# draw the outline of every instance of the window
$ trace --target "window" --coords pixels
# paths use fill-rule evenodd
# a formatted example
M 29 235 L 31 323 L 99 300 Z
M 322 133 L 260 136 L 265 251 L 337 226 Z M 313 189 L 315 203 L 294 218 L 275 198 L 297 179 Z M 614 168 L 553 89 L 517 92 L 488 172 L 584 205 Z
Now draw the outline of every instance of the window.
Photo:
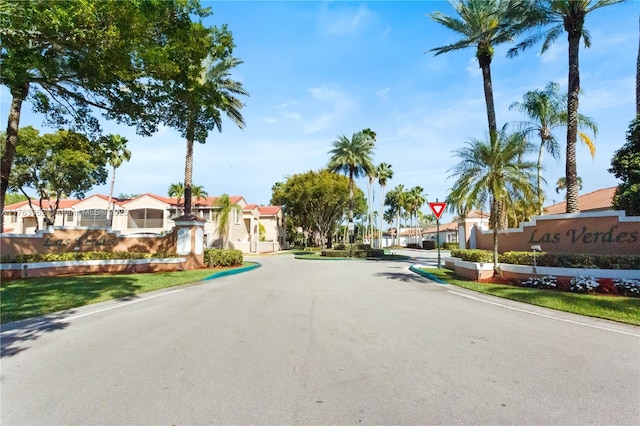
M 163 219 L 163 210 L 155 209 L 137 209 L 129 211 L 128 217 L 128 228 L 163 228 L 164 224 Z
M 103 209 L 89 209 L 85 210 L 79 211 L 79 215 L 78 226 L 107 227 L 107 210 Z
M 8 215 L 8 222 L 11 223 L 16 223 L 17 221 L 17 212 L 7 212 L 6 215 Z

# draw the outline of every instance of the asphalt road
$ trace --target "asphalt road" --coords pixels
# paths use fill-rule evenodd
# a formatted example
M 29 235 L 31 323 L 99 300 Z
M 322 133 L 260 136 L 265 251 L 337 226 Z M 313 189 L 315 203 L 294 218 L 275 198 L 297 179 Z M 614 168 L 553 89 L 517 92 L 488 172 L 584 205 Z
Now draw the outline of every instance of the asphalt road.
M 433 283 L 408 271 L 409 262 L 331 261 L 296 260 L 288 255 L 255 258 L 264 266 L 249 272 L 144 295 L 134 299 L 97 304 L 2 329 L 0 420 L 1 425 L 131 425 L 259 424 L 497 424 L 601 425 L 640 424 L 640 328 L 553 311 L 485 296 L 451 286 Z M 433 259 L 415 259 L 419 252 L 412 252 L 414 263 L 433 263 Z

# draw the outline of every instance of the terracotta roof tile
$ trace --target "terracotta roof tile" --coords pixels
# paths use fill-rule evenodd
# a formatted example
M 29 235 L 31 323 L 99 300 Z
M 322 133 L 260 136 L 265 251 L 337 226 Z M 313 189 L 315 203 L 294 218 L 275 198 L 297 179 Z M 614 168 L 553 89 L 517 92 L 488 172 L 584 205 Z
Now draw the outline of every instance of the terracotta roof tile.
M 281 206 L 259 206 L 259 210 L 261 215 L 275 215 L 281 210 Z
M 579 208 L 581 212 L 604 210 L 610 210 L 613 208 L 612 201 L 617 187 L 611 187 L 590 192 L 579 197 Z M 566 213 L 566 200 L 547 207 L 544 209 L 546 214 L 561 214 Z

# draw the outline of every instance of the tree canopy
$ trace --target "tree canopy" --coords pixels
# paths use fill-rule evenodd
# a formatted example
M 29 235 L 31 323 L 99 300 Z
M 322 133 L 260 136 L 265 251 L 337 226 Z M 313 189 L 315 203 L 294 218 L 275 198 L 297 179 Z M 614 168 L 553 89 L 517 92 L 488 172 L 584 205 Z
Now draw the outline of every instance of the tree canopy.
M 162 111 L 167 98 L 166 86 L 172 81 L 184 81 L 201 63 L 208 53 L 210 30 L 194 20 L 210 15 L 210 10 L 201 8 L 197 0 L 171 0 L 161 1 L 139 0 L 122 1 L 114 0 L 48 0 L 13 0 L 0 3 L 0 35 L 2 39 L 0 84 L 8 87 L 11 97 L 5 147 L 0 168 L 0 208 L 4 208 L 4 199 L 17 145 L 22 102 L 30 102 L 34 110 L 45 115 L 45 124 L 78 132 L 94 139 L 100 132 L 99 122 L 93 111 L 100 109 L 106 118 L 137 127 L 138 133 L 146 135 L 153 133 L 163 118 Z
M 26 194 L 26 188 L 30 188 L 35 191 L 40 202 L 40 208 L 45 214 L 45 222 L 53 225 L 59 204 L 60 199 L 71 195 L 81 198 L 96 185 L 105 184 L 108 173 L 106 165 L 107 159 L 104 149 L 98 142 L 92 141 L 83 135 L 68 131 L 59 131 L 53 134 L 45 134 L 41 136 L 37 130 L 31 127 L 21 129 L 20 136 L 20 142 L 17 148 L 15 159 L 15 163 L 9 183 L 12 191 L 20 191 Z M 47 201 L 47 206 L 42 202 Z
M 633 120 L 626 135 L 627 143 L 614 154 L 609 171 L 622 181 L 617 188 L 613 200 L 613 204 L 616 209 L 625 210 L 628 215 L 640 215 L 640 114 Z
M 292 175 L 287 177 L 285 181 L 277 183 L 272 188 L 271 204 L 282 206 L 287 216 L 292 218 L 295 227 L 300 227 L 306 232 L 317 235 L 324 242 L 328 240 L 335 230 L 338 224 L 349 211 L 349 190 L 350 182 L 347 177 L 333 173 L 328 170 L 321 170 Z M 354 195 L 354 215 L 359 216 L 364 215 L 367 209 L 364 193 L 359 188 L 355 188 Z

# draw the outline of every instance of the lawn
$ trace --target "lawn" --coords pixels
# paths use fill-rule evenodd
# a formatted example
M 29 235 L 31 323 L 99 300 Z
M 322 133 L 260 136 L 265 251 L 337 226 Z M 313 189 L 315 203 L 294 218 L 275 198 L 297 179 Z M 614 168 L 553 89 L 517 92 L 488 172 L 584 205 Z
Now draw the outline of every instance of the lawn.
M 236 269 L 237 268 L 215 268 L 161 273 L 128 274 L 118 275 L 94 275 L 59 277 L 46 277 L 15 280 L 3 283 L 0 289 L 0 323 L 4 323 L 47 314 L 63 310 L 113 299 L 132 298 L 137 294 L 199 281 L 211 276 L 218 272 Z M 250 262 L 242 265 L 249 266 Z
M 584 294 L 529 288 L 498 284 L 480 283 L 461 279 L 452 271 L 447 269 L 423 268 L 422 270 L 448 283 L 482 293 L 544 307 L 577 314 L 616 321 L 634 325 L 640 325 L 640 298 Z

